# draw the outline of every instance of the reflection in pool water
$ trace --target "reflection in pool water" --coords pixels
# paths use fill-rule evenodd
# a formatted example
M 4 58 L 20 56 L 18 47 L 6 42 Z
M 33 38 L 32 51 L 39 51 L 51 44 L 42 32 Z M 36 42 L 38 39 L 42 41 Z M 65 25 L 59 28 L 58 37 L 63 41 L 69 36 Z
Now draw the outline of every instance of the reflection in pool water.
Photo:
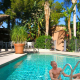
M 24 61 L 22 60 L 20 61 L 14 65 L 14 68 L 16 68 Z

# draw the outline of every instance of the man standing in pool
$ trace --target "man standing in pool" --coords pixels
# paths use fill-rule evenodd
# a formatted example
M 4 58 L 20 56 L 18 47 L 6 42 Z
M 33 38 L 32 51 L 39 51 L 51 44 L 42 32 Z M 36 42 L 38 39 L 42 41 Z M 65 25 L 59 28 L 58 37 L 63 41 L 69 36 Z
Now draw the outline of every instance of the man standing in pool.
M 59 76 L 61 71 L 62 71 L 62 68 L 57 68 L 57 63 L 55 61 L 51 61 L 51 66 L 53 67 L 49 72 L 51 80 L 59 80 L 58 77 Z M 80 73 L 73 75 L 73 78 L 80 79 Z M 63 72 L 61 73 L 66 77 L 70 77 L 70 75 L 68 75 Z

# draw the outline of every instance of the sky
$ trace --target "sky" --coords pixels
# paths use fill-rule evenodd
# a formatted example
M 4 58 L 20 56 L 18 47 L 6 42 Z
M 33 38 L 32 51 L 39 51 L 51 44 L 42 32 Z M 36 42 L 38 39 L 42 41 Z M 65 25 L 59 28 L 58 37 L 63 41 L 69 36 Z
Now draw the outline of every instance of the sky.
M 64 18 L 60 18 L 59 26 L 60 24 L 64 24 L 65 26 L 65 23 Z M 79 13 L 76 6 L 76 15 L 77 16 L 78 15 L 79 17 Z M 63 0 L 55 0 L 55 2 L 58 1 L 60 3 L 65 1 Z M 71 21 L 73 21 L 73 12 L 71 15 Z M 76 16 L 76 19 L 76 23 L 78 21 L 77 18 Z
M 60 21 L 58 25 L 62 24 L 65 25 L 65 23 L 64 18 L 60 18 L 60 20 L 58 21 Z M 0 28 L 2 28 L 3 25 L 6 29 L 7 25 L 4 21 L 2 25 Z M 54 0 L 54 2 L 59 1 L 57 2 L 61 2 L 60 3 L 64 1 L 65 0 Z M 76 7 L 76 17 L 78 15 L 79 17 L 79 13 Z M 73 13 L 71 16 L 71 21 L 73 21 Z M 77 17 L 76 20 L 77 22 Z M 0 13 L 2 13 L 1 11 Z

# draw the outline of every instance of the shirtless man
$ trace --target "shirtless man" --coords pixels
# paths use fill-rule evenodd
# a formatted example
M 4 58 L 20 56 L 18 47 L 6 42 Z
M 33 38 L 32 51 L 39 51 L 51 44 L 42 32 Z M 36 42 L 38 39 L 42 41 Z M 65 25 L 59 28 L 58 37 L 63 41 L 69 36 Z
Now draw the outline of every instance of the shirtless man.
M 49 72 L 51 79 L 52 80 L 59 80 L 58 77 L 59 76 L 61 71 L 62 71 L 62 68 L 57 68 L 57 63 L 55 61 L 51 61 L 51 66 L 53 67 Z M 74 78 L 80 79 L 80 73 L 73 75 L 73 79 Z M 63 72 L 61 73 L 66 77 L 70 77 L 70 75 L 68 75 Z

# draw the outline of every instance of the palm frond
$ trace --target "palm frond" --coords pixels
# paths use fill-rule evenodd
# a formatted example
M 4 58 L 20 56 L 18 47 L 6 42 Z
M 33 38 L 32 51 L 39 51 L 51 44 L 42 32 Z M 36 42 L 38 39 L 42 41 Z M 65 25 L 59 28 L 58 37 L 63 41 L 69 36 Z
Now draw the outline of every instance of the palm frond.
M 70 9 L 72 13 L 72 10 L 73 12 L 74 7 L 77 3 L 74 3 Z

